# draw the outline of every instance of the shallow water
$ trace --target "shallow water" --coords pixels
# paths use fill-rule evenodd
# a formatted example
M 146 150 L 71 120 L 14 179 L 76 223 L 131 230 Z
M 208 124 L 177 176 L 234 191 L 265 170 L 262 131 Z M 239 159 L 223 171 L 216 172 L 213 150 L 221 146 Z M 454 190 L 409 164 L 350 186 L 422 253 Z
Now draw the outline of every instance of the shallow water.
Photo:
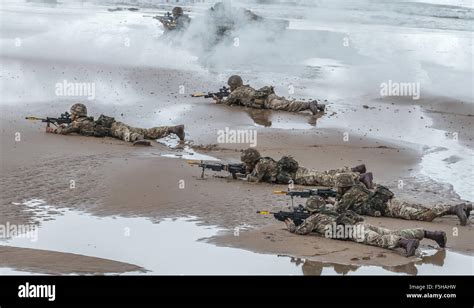
M 62 209 L 60 216 L 54 216 L 55 220 L 43 221 L 40 226 L 37 241 L 33 242 L 25 236 L 5 240 L 3 244 L 10 246 L 72 253 L 102 258 L 134 264 L 146 268 L 148 274 L 171 275 L 248 275 L 252 274 L 261 275 L 313 275 L 317 274 L 328 275 L 350 274 L 365 275 L 405 274 L 442 275 L 455 275 L 472 274 L 474 257 L 448 251 L 427 250 L 423 252 L 424 256 L 421 261 L 399 267 L 385 268 L 374 266 L 351 266 L 309 261 L 304 264 L 293 259 L 266 254 L 262 254 L 235 248 L 219 247 L 205 242 L 205 239 L 216 235 L 225 229 L 214 226 L 202 226 L 196 217 L 184 217 L 154 221 L 140 217 L 97 217 L 81 212 Z M 49 208 L 43 201 L 37 199 L 29 202 L 27 207 L 35 207 L 38 213 Z M 13 269 L 0 268 L 0 274 L 5 275 L 21 273 Z M 238 237 L 241 230 L 233 234 Z M 135 272 L 127 274 L 140 274 Z

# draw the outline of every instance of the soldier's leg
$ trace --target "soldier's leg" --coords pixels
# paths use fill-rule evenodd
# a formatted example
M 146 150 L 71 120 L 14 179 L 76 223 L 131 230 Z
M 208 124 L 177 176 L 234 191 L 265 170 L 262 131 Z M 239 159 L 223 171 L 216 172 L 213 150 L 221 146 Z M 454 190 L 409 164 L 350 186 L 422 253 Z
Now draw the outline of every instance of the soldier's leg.
M 370 224 L 364 224 L 364 227 L 369 229 L 381 235 L 390 235 L 390 234 L 399 236 L 406 239 L 415 239 L 420 241 L 425 238 L 436 241 L 440 247 L 445 247 L 447 240 L 446 233 L 443 231 L 431 231 L 425 230 L 421 228 L 414 228 L 406 229 L 392 230 L 375 226 Z
M 144 136 L 138 132 L 135 128 L 129 126 L 121 122 L 114 122 L 111 127 L 110 132 L 113 137 L 123 140 L 127 142 L 133 142 L 140 139 L 143 139 Z
M 425 233 L 424 229 L 420 228 L 402 229 L 396 230 L 392 230 L 368 224 L 364 224 L 365 227 L 381 235 L 390 235 L 390 234 L 399 236 L 403 238 L 412 239 L 416 239 L 421 240 L 425 237 Z
M 144 129 L 144 135 L 146 139 L 159 139 L 167 136 L 171 134 L 175 134 L 182 140 L 184 140 L 184 127 L 183 125 L 179 125 L 177 126 L 169 126 L 155 127 L 148 129 Z
M 402 237 L 395 234 L 391 234 L 388 232 L 385 234 L 378 228 L 369 224 L 362 223 L 357 225 L 360 229 L 358 231 L 357 236 L 351 238 L 351 240 L 357 242 L 368 245 L 375 246 L 388 249 L 394 249 L 399 247 L 399 242 Z
M 436 205 L 430 208 L 419 204 L 414 204 L 403 201 L 396 198 L 392 198 L 387 204 L 387 208 L 383 216 L 405 219 L 410 220 L 416 220 L 432 222 L 435 218 L 447 215 L 457 215 L 461 221 L 461 225 L 465 225 L 467 220 L 463 205 L 454 206 L 446 205 Z
M 333 187 L 335 184 L 335 179 L 338 172 L 336 171 L 342 171 L 342 173 L 348 173 L 357 181 L 359 177 L 358 173 L 347 171 L 351 169 L 342 168 L 344 169 L 331 170 L 322 172 L 311 169 L 308 169 L 303 167 L 299 167 L 297 171 L 294 179 L 295 183 L 301 185 L 324 186 Z
M 313 105 L 317 106 L 317 104 L 312 102 L 307 102 L 292 100 L 290 101 L 283 97 L 279 97 L 274 94 L 272 94 L 265 100 L 264 104 L 264 108 L 269 109 L 276 110 L 280 110 L 290 112 L 298 112 L 307 110 L 313 112 Z
M 353 241 L 368 245 L 375 246 L 388 249 L 393 249 L 401 247 L 405 249 L 407 256 L 413 256 L 419 244 L 419 239 L 408 239 L 401 236 L 371 225 L 369 224 L 361 223 L 357 225 L 361 228 L 359 231 L 359 236 L 351 238 Z

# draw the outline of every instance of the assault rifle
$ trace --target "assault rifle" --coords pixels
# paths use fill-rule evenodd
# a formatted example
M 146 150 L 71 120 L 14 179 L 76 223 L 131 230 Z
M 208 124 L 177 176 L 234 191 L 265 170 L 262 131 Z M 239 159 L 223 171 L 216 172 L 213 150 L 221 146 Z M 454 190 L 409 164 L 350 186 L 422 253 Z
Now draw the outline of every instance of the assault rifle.
M 257 214 L 268 215 L 273 215 L 275 219 L 285 222 L 284 221 L 289 218 L 294 222 L 296 226 L 300 225 L 303 221 L 311 215 L 302 205 L 299 205 L 299 206 L 293 209 L 293 211 L 280 211 L 276 212 L 264 211 L 257 211 Z
M 316 195 L 324 198 L 331 197 L 336 197 L 337 193 L 338 192 L 334 190 L 329 188 L 326 188 L 322 189 L 310 189 L 299 191 L 290 191 L 292 190 L 284 191 L 275 191 L 272 193 L 277 194 L 282 194 L 291 196 L 292 198 L 296 196 L 298 197 L 305 198 L 309 198 L 310 196 L 314 196 Z
M 72 121 L 70 114 L 67 112 L 63 113 L 62 113 L 59 118 L 48 117 L 44 118 L 35 117 L 33 116 L 25 117 L 25 119 L 30 120 L 41 121 L 47 123 L 48 127 L 51 124 L 58 126 L 62 124 L 70 124 Z
M 208 92 L 207 94 L 200 92 L 192 94 L 191 93 L 191 97 L 197 97 L 212 98 L 215 96 L 219 98 L 220 99 L 222 99 L 230 95 L 230 90 L 229 88 L 224 86 L 225 87 L 220 88 L 218 92 L 212 93 L 213 92 Z
M 294 201 L 294 197 L 296 196 L 302 198 L 308 198 L 311 196 L 316 196 L 316 195 L 326 199 L 328 197 L 336 197 L 337 193 L 336 191 L 329 188 L 324 188 L 326 189 L 310 189 L 299 191 L 290 191 L 292 190 L 284 191 L 274 191 L 273 194 L 278 194 L 289 195 L 291 198 L 291 204 L 293 208 Z
M 205 169 L 209 169 L 211 170 L 220 172 L 221 171 L 226 171 L 230 173 L 234 179 L 238 179 L 236 174 L 246 174 L 246 168 L 244 164 L 242 163 L 232 163 L 228 164 L 218 163 L 206 163 L 202 161 L 200 162 L 192 161 L 188 161 L 188 164 L 193 165 L 198 165 L 198 167 L 202 168 L 202 171 L 201 178 L 205 177 L 204 176 Z
M 170 12 L 168 12 L 163 15 L 165 16 L 155 16 L 152 18 L 156 19 L 162 23 L 164 27 L 168 30 L 172 30 L 172 29 L 176 28 L 176 21 Z

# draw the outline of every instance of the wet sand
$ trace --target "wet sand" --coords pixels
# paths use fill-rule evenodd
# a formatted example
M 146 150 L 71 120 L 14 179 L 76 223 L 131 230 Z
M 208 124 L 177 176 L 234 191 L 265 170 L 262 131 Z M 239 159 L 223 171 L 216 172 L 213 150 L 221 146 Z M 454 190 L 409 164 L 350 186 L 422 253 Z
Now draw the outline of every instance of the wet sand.
M 0 246 L 0 267 L 6 267 L 15 269 L 21 271 L 51 275 L 62 275 L 75 274 L 84 275 L 118 274 L 130 272 L 138 272 L 145 273 L 144 269 L 135 265 L 110 260 L 67 253 L 64 253 L 34 249 L 12 247 L 6 246 Z

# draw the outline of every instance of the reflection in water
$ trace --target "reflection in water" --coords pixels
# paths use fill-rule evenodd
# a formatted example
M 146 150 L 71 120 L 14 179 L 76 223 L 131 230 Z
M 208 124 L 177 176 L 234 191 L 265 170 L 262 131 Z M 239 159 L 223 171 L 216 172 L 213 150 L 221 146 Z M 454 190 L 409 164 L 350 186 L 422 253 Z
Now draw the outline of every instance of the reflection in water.
M 304 275 L 308 275 L 317 276 L 322 275 L 323 269 L 325 267 L 332 268 L 337 274 L 344 275 L 352 271 L 356 271 L 360 266 L 352 265 L 347 265 L 332 263 L 321 262 L 308 260 L 302 260 L 301 258 L 297 258 L 291 257 L 290 263 L 291 262 L 298 266 L 302 264 L 301 268 Z
M 401 265 L 393 266 L 384 266 L 380 267 L 376 266 L 348 265 L 326 262 L 307 260 L 291 257 L 290 262 L 301 268 L 303 275 L 346 275 L 351 273 L 358 275 L 373 275 L 388 274 L 392 273 L 397 274 L 420 275 L 439 275 L 443 274 L 460 275 L 473 275 L 472 262 L 472 256 L 468 256 L 448 251 L 444 249 L 439 250 L 427 250 L 422 252 L 421 259 L 416 261 Z
M 28 2 L 33 3 L 41 3 L 54 5 L 51 7 L 55 7 L 58 2 L 57 0 L 26 0 L 27 4 Z
M 400 273 L 406 273 L 412 275 L 417 275 L 418 273 L 417 265 L 429 264 L 434 265 L 441 267 L 444 265 L 444 261 L 446 257 L 446 249 L 435 250 L 437 251 L 433 254 L 426 254 L 421 257 L 421 260 L 404 265 L 389 267 L 383 267 L 391 272 Z
M 279 113 L 279 121 L 273 121 L 272 110 L 266 109 L 261 109 L 245 108 L 244 110 L 254 122 L 258 126 L 279 128 L 284 129 L 309 129 L 316 126 L 318 119 L 324 116 L 324 113 L 319 114 L 315 115 L 311 115 L 306 122 L 303 119 L 302 114 L 286 114 L 282 117 Z
M 270 120 L 271 116 L 271 110 L 265 109 L 260 109 L 246 108 L 245 111 L 255 123 L 255 124 L 260 125 L 265 127 L 269 127 L 272 126 L 272 121 Z

